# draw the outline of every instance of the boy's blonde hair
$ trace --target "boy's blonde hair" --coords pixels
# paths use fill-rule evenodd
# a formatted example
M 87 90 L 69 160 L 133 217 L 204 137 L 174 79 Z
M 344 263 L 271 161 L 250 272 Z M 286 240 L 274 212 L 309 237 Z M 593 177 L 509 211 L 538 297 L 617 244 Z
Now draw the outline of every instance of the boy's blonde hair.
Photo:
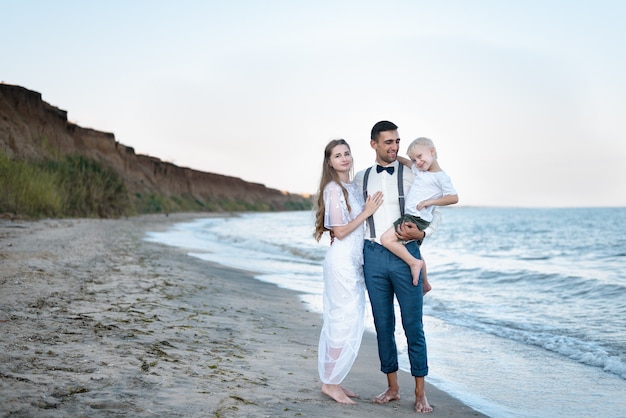
M 436 148 L 433 141 L 431 139 L 424 137 L 419 137 L 411 142 L 407 150 L 407 155 L 409 155 L 409 159 L 412 151 L 414 149 L 418 146 L 423 146 L 435 149 L 434 158 L 437 159 L 437 153 Z

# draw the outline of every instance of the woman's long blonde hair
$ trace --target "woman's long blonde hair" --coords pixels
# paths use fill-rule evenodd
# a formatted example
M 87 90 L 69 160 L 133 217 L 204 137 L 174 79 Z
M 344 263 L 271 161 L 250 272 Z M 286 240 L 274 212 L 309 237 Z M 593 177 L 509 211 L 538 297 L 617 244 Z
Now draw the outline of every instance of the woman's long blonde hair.
M 324 152 L 324 158 L 322 166 L 322 171 L 319 188 L 317 193 L 316 206 L 315 229 L 313 236 L 318 241 L 320 240 L 324 232 L 329 230 L 324 226 L 325 210 L 325 206 L 323 198 L 323 194 L 325 186 L 332 181 L 335 181 L 341 188 L 348 206 L 348 210 L 351 211 L 348 201 L 348 192 L 343 185 L 338 176 L 336 170 L 331 167 L 330 160 L 332 149 L 339 145 L 346 145 L 350 151 L 350 145 L 343 139 L 336 139 L 330 141 L 326 146 Z

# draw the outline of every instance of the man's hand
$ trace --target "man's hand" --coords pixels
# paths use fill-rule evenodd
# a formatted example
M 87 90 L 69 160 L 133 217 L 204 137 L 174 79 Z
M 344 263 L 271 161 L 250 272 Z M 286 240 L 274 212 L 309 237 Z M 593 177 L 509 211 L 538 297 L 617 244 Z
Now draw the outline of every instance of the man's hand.
M 425 232 L 418 229 L 416 225 L 412 223 L 403 222 L 398 228 L 396 233 L 396 237 L 400 240 L 406 241 L 415 240 L 423 240 L 425 236 Z

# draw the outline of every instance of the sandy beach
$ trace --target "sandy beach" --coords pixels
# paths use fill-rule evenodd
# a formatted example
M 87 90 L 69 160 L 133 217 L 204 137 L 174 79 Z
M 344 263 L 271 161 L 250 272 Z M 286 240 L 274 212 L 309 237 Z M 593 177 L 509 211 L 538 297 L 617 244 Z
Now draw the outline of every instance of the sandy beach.
M 361 395 L 355 406 L 340 405 L 321 394 L 317 371 L 317 343 L 322 317 L 309 311 L 294 292 L 255 280 L 252 272 L 235 270 L 190 257 L 182 250 L 144 241 L 145 232 L 163 230 L 172 224 L 208 214 L 149 215 L 120 220 L 73 219 L 69 220 L 16 221 L 0 220 L 0 409 L 3 416 L 46 417 L 83 416 L 254 417 L 353 417 L 413 416 L 413 378 L 401 371 L 402 400 L 385 405 L 373 404 L 370 399 L 384 389 L 386 379 L 379 369 L 374 335 L 366 334 L 356 364 L 343 384 Z M 482 415 L 429 384 L 426 394 L 434 408 L 433 417 L 474 417 Z

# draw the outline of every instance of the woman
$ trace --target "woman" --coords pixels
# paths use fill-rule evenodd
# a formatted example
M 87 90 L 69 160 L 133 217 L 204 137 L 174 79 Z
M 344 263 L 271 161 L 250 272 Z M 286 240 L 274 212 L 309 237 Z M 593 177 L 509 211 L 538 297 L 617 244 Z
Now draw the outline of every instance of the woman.
M 324 283 L 323 302 L 324 306 L 323 323 L 319 342 L 318 361 L 319 376 L 322 382 L 322 392 L 336 401 L 345 404 L 356 404 L 349 398 L 359 396 L 339 385 L 348 373 L 357 356 L 364 330 L 365 289 L 362 269 L 363 259 L 364 221 L 381 206 L 383 200 L 380 192 L 368 197 L 365 204 L 360 192 L 351 181 L 353 161 L 349 145 L 342 139 L 329 141 L 325 149 L 320 186 L 318 192 L 314 237 L 318 242 L 325 231 L 331 231 L 333 239 L 324 261 L 323 269 Z

